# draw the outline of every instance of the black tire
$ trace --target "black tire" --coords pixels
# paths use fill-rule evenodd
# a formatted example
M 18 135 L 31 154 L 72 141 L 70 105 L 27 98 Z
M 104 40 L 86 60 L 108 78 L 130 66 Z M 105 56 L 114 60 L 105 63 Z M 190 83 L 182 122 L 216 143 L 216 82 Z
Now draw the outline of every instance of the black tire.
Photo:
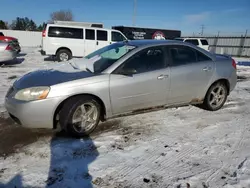
M 62 62 L 63 61 L 60 56 L 62 55 L 60 54 L 66 54 L 68 58 L 67 59 L 66 61 L 70 60 L 72 57 L 72 55 L 70 51 L 66 49 L 62 49 L 58 51 L 56 55 L 57 60 L 58 62 Z
M 208 91 L 205 97 L 203 104 L 200 106 L 204 109 L 211 111 L 216 111 L 222 108 L 225 103 L 227 99 L 228 93 L 228 89 L 225 83 L 223 82 L 217 82 L 211 86 Z M 218 106 L 215 106 L 211 105 L 210 100 L 211 102 L 211 95 L 212 91 L 213 91 L 217 88 L 215 87 L 219 87 L 219 86 L 223 88 L 224 95 L 224 99 L 222 100 Z
M 101 107 L 100 105 L 94 97 L 88 96 L 77 96 L 79 97 L 74 97 L 66 101 L 62 108 L 62 109 L 59 115 L 59 121 L 61 128 L 67 132 L 70 136 L 77 137 L 77 138 L 87 136 L 94 131 L 98 124 L 99 124 L 101 112 Z M 92 128 L 87 131 L 82 132 L 80 133 L 76 131 L 72 122 L 72 119 L 74 114 L 78 107 L 85 103 L 92 103 L 96 107 L 98 112 L 97 116 L 97 120 L 95 124 Z

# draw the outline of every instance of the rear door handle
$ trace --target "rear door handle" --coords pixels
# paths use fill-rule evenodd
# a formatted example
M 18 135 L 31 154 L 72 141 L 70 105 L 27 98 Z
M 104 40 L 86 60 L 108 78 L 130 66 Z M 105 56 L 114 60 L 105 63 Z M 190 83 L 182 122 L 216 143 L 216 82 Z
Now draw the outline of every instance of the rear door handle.
M 211 71 L 211 67 L 205 67 L 201 70 L 206 71 Z
M 157 77 L 158 80 L 162 80 L 169 77 L 167 76 L 169 75 L 161 75 Z
M 99 42 L 97 40 L 96 45 L 99 45 Z

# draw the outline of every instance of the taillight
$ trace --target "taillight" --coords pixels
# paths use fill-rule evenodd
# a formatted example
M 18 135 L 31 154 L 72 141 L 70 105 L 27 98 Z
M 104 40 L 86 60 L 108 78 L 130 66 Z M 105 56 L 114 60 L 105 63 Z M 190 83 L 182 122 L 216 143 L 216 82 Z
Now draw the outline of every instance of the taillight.
M 234 59 L 232 59 L 232 65 L 236 70 L 236 63 Z
M 43 30 L 42 33 L 42 37 L 46 37 L 46 30 Z
M 12 51 L 14 49 L 9 45 L 8 45 L 5 50 Z

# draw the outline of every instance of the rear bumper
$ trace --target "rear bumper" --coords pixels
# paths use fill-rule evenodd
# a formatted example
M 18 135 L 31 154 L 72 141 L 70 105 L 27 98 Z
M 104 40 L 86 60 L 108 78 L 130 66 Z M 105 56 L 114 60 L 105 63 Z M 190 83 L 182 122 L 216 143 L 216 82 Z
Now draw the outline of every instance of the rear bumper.
M 237 75 L 236 71 L 232 73 L 229 79 L 230 87 L 230 93 L 233 89 L 234 91 L 235 86 L 236 88 L 237 80 Z
M 16 59 L 17 53 L 13 51 L 5 51 L 0 57 L 0 62 L 10 61 L 14 59 L 15 57 Z

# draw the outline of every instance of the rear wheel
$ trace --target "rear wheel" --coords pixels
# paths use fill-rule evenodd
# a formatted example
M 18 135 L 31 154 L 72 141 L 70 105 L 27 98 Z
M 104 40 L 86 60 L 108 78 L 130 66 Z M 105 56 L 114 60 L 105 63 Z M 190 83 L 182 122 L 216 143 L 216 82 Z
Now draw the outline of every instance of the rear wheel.
M 61 49 L 63 50 L 59 50 L 56 55 L 57 59 L 58 62 L 62 62 L 70 60 L 72 57 L 72 55 L 70 51 L 66 49 Z
M 203 104 L 204 108 L 211 111 L 215 111 L 220 109 L 223 106 L 227 99 L 228 93 L 228 91 L 225 83 L 223 82 L 218 82 L 214 84 L 209 88 L 209 89 L 207 93 Z
M 60 113 L 60 119 L 59 117 L 60 125 L 63 127 L 61 128 L 65 130 L 71 135 L 77 137 L 81 137 L 89 135 L 90 133 L 94 131 L 98 124 L 100 119 L 101 108 L 99 104 L 93 97 L 87 96 L 82 96 L 78 97 L 75 97 L 71 99 L 68 100 L 64 105 Z

